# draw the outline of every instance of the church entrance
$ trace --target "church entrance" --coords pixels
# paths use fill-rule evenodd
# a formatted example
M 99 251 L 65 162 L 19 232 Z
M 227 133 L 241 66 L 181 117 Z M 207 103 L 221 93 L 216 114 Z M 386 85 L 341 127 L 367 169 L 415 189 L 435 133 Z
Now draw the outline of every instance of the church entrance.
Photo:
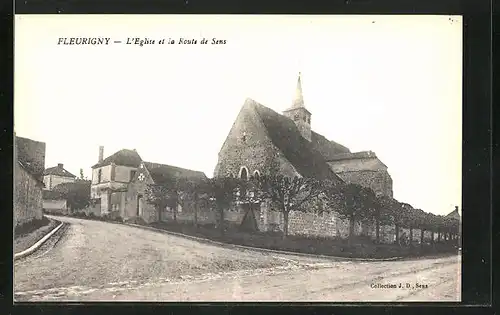
M 253 204 L 247 203 L 248 204 L 243 204 L 242 206 L 245 212 L 240 228 L 243 231 L 250 232 L 254 232 L 258 231 L 257 222 L 255 218 L 254 212 L 253 209 Z

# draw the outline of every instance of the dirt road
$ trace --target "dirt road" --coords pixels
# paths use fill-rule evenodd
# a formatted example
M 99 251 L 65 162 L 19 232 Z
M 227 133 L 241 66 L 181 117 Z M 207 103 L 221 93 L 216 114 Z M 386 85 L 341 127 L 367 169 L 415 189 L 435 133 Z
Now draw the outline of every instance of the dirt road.
M 71 224 L 56 244 L 49 243 L 32 256 L 15 263 L 14 269 L 15 301 L 22 301 L 83 301 L 108 300 L 179 301 L 460 301 L 461 271 L 460 256 L 442 258 L 387 262 L 357 262 L 309 258 L 299 256 L 235 250 L 201 243 L 186 239 L 127 226 L 72 218 L 57 218 Z

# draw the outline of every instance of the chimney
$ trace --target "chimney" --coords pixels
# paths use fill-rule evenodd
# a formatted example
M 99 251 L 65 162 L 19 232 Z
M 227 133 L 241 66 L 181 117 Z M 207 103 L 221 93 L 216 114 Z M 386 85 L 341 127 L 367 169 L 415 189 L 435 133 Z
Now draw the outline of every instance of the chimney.
M 103 160 L 104 147 L 103 146 L 99 146 L 99 157 L 98 162 L 102 162 Z
M 63 164 L 62 163 L 58 163 L 58 168 L 62 168 L 61 169 L 63 168 Z

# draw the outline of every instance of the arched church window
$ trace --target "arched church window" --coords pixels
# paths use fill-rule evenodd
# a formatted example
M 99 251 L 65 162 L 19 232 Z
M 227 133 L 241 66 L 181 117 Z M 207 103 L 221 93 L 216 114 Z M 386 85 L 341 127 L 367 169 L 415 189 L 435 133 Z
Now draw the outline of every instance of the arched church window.
M 257 170 L 255 170 L 253 175 L 256 180 L 257 178 L 257 181 L 260 177 L 260 172 Z
M 244 180 L 247 180 L 248 178 L 248 171 L 246 167 L 241 167 L 240 174 L 240 176 L 239 177 Z

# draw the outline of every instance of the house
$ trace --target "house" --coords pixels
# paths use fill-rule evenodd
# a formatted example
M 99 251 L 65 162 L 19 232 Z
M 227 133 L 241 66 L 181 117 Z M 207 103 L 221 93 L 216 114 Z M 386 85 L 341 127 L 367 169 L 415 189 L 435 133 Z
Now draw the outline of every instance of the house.
M 104 146 L 99 148 L 99 154 L 98 163 L 92 166 L 91 197 L 100 208 L 101 215 L 105 215 L 116 209 L 118 202 L 121 206 L 117 208 L 125 208 L 125 194 L 131 179 L 135 177 L 135 174 L 142 160 L 138 153 L 134 150 L 122 149 L 103 160 Z
M 125 199 L 125 210 L 119 214 L 124 218 L 141 217 L 144 221 L 149 222 L 157 221 L 163 218 L 167 218 L 172 209 L 166 208 L 163 213 L 158 213 L 154 206 L 148 203 L 145 198 L 147 185 L 161 185 L 171 179 L 178 179 L 182 178 L 195 181 L 201 181 L 206 179 L 206 175 L 203 172 L 190 170 L 169 165 L 147 162 L 142 162 L 139 166 L 138 170 L 135 176 L 131 181 L 128 187 Z M 177 212 L 183 212 L 182 206 L 178 205 Z M 117 209 L 120 204 L 117 204 Z
M 27 138 L 19 137 L 14 134 L 14 217 L 14 227 L 27 223 L 35 219 L 42 219 L 42 191 L 44 187 L 43 178 L 43 174 L 45 166 L 45 153 L 46 143 L 33 140 Z
M 71 182 L 75 182 L 76 176 L 67 171 L 62 163 L 59 163 L 57 166 L 48 168 L 44 170 L 44 176 L 43 180 L 45 185 L 45 189 L 51 190 L 53 187 L 62 183 Z
M 99 149 L 99 162 L 92 167 L 91 197 L 100 207 L 100 211 L 101 215 L 119 216 L 126 220 L 133 218 L 139 217 L 148 222 L 157 221 L 160 217 L 154 207 L 146 202 L 145 195 L 145 190 L 148 184 L 162 184 L 167 178 L 179 178 L 202 179 L 206 178 L 205 173 L 168 165 L 144 161 L 137 152 L 136 150 L 123 149 L 113 154 L 105 159 L 103 159 L 103 149 L 102 145 Z

